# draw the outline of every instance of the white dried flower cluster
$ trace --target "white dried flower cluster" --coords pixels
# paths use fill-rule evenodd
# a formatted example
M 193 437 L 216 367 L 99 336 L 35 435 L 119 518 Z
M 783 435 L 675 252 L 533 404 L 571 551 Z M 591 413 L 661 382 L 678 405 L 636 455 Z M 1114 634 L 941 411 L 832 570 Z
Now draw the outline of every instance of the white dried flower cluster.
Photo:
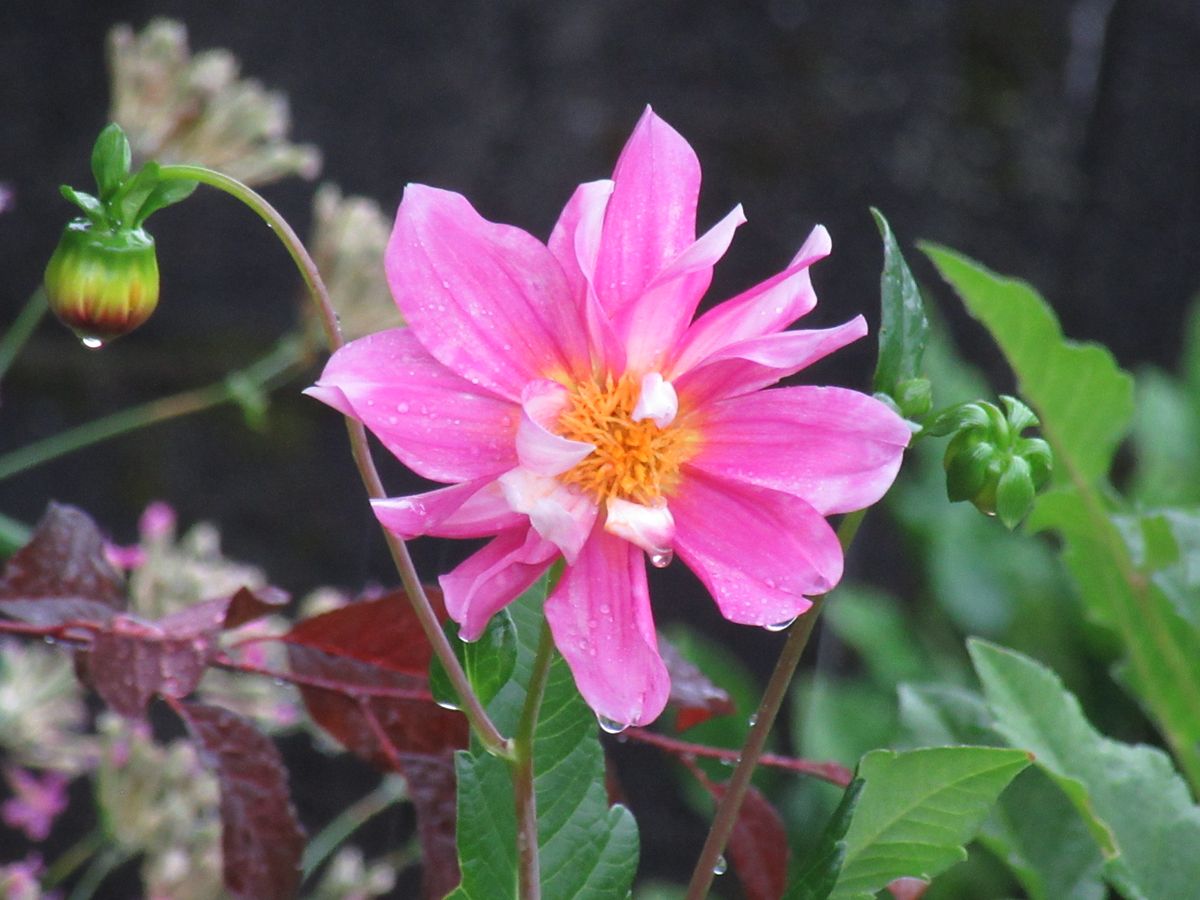
M 376 201 L 360 196 L 345 196 L 334 184 L 323 184 L 314 197 L 314 224 L 311 242 L 314 260 L 322 273 L 346 338 L 350 340 L 388 328 L 402 326 L 404 322 L 387 285 L 384 270 L 384 253 L 390 233 L 390 224 Z
M 110 115 L 124 129 L 130 141 L 136 164 L 151 159 L 164 163 L 191 163 L 211 167 L 251 185 L 262 185 L 295 174 L 311 180 L 320 170 L 320 152 L 312 145 L 296 145 L 289 141 L 290 111 L 284 94 L 267 90 L 256 80 L 239 78 L 239 61 L 227 50 L 217 49 L 191 54 L 184 25 L 168 19 L 155 19 L 137 34 L 127 25 L 118 25 L 109 32 L 108 45 L 112 93 Z
M 91 740 L 84 732 L 85 709 L 69 655 L 60 649 L 14 640 L 2 640 L 0 644 L 0 747 L 9 763 L 29 768 L 48 769 L 75 775 L 89 767 L 94 756 Z

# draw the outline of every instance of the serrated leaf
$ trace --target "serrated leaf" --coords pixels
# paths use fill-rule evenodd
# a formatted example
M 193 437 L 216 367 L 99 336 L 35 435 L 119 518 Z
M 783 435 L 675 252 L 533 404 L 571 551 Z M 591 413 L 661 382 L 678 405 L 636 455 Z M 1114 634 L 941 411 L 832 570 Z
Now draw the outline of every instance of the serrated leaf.
M 853 817 L 864 783 L 861 778 L 856 778 L 848 786 L 806 862 L 794 875 L 782 900 L 826 900 L 832 891 L 840 874 L 846 852 L 845 836 Z
M 551 665 L 534 738 L 534 779 L 537 802 L 542 895 L 545 900 L 622 897 L 628 893 L 638 863 L 637 827 L 630 812 L 622 806 L 608 806 L 604 760 L 595 717 L 579 695 L 565 662 L 556 654 Z M 475 900 L 505 900 L 516 897 L 516 827 L 512 784 L 507 764 L 478 750 L 460 754 L 456 760 L 459 779 L 459 849 L 463 880 L 454 897 Z M 488 706 L 488 711 L 503 733 L 511 733 L 522 707 L 543 620 L 542 610 L 547 586 L 544 578 L 509 607 L 517 631 L 518 653 L 514 674 Z
M 1027 753 L 1018 750 L 984 747 L 941 747 L 900 752 L 885 750 L 872 751 L 862 758 L 857 775 L 866 782 L 846 836 L 846 853 L 842 872 L 830 897 L 840 899 L 868 900 L 892 881 L 906 876 L 927 881 L 967 856 L 964 846 L 973 836 L 1006 785 L 1031 762 Z
M 120 126 L 115 123 L 111 123 L 102 130 L 93 147 L 91 158 L 91 167 L 99 192 L 100 198 L 107 200 L 120 188 L 129 174 L 132 156 L 129 142 Z
M 300 865 L 305 836 L 291 804 L 286 772 L 278 749 L 247 720 L 227 710 L 198 704 L 180 704 L 177 708 L 202 749 L 201 756 L 214 770 L 219 781 L 224 882 L 231 896 L 246 900 L 284 900 L 295 897 L 300 883 Z
M 88 650 L 80 652 L 78 659 L 86 668 L 89 682 L 113 711 L 130 718 L 142 718 L 152 697 L 159 694 L 177 698 L 185 697 L 195 689 L 205 672 L 212 649 L 211 634 L 199 634 L 192 636 L 168 636 L 155 627 L 118 616 L 105 630 L 96 633 Z
M 1162 750 L 1144 745 L 1129 745 L 1101 736 L 1086 719 L 1075 697 L 1065 689 L 1055 674 L 1019 653 L 981 641 L 970 641 L 969 649 L 998 726 L 1012 744 L 1034 752 L 1038 766 L 1054 778 L 1084 817 L 1103 852 L 1109 857 L 1104 876 L 1124 897 L 1166 898 L 1191 896 L 1200 880 L 1200 808 L 1193 804 L 1187 788 Z
M 1082 344 L 1064 339 L 1056 317 L 1041 296 L 1028 283 L 1000 276 L 949 249 L 927 244 L 921 247 L 956 291 L 969 312 L 987 328 L 1000 347 L 1017 377 L 1021 395 L 1029 401 L 1041 420 L 1043 433 L 1054 450 L 1056 479 L 1068 476 L 1089 484 L 1107 473 L 1117 445 L 1128 427 L 1133 411 L 1133 379 L 1118 368 L 1109 350 L 1097 344 Z
M 871 209 L 883 242 L 884 262 L 881 278 L 881 294 L 882 308 L 879 335 L 879 356 L 873 383 L 873 390 L 897 398 L 899 385 L 921 375 L 922 356 L 928 339 L 929 325 L 920 291 L 886 219 L 878 209 Z
M 492 617 L 479 639 L 472 642 L 464 642 L 458 638 L 458 626 L 452 622 L 446 622 L 444 629 L 455 653 L 466 674 L 474 695 L 485 705 L 491 701 L 512 675 L 517 659 L 516 631 L 508 611 L 503 609 Z M 460 706 L 460 701 L 441 662 L 435 657 L 430 664 L 430 687 L 435 700 L 442 704 Z
M 51 503 L 28 544 L 9 558 L 0 581 L 0 613 L 40 626 L 56 625 L 76 619 L 104 624 L 125 607 L 126 601 L 123 578 L 105 557 L 103 536 L 94 522 L 86 513 L 74 507 Z

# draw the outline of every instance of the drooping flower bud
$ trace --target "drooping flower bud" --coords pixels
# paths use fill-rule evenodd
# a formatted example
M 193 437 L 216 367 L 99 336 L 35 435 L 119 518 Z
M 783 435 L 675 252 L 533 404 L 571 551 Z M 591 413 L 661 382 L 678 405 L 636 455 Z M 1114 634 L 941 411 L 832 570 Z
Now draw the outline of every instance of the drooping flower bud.
M 999 517 L 1008 528 L 1013 529 L 1031 509 L 1036 493 L 1047 481 L 1052 469 L 1052 454 L 1045 440 L 1020 436 L 1025 429 L 1037 425 L 1039 421 L 1030 409 L 1014 397 L 1002 396 L 1005 412 L 989 402 L 979 401 L 964 404 L 945 414 L 931 428 L 931 433 L 952 434 L 943 462 L 947 478 L 947 496 L 953 502 L 969 500 L 983 513 Z
M 131 331 L 143 323 L 155 309 L 159 298 L 159 275 L 153 238 L 142 228 L 114 230 L 97 226 L 87 219 L 76 219 L 67 225 L 45 271 L 44 284 L 49 306 L 59 319 L 77 333 L 86 346 L 94 347 Z

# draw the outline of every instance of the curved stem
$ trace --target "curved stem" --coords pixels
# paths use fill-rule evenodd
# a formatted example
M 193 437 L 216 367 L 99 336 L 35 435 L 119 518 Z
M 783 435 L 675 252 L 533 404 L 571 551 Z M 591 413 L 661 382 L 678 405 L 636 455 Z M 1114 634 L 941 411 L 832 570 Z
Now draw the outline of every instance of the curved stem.
M 730 834 L 735 824 L 749 783 L 790 684 L 800 658 L 810 638 L 827 594 L 814 598 L 812 608 L 799 618 L 792 627 L 759 705 L 754 725 L 751 729 L 737 765 L 720 802 L 688 887 L 686 900 L 703 900 L 707 895 Z M 846 515 L 838 529 L 838 537 L 844 551 L 849 547 L 865 514 L 864 509 Z
M 25 306 L 9 328 L 0 339 L 0 380 L 1 380 L 24 345 L 48 310 L 44 289 L 39 288 L 30 297 Z
M 318 269 L 299 237 L 282 216 L 262 196 L 237 180 L 216 171 L 195 165 L 166 165 L 159 170 L 163 180 L 195 181 L 228 193 L 258 214 L 278 236 L 299 270 L 316 305 L 331 350 L 337 350 L 345 344 L 336 313 Z M 404 542 L 385 530 L 384 535 L 405 591 L 424 632 L 463 703 L 462 710 L 482 744 L 491 753 L 505 757 L 510 753 L 509 742 L 498 732 L 470 687 L 469 681 L 439 624 Z M 372 499 L 383 499 L 386 494 L 371 457 L 365 429 L 361 422 L 347 417 L 346 424 L 353 456 L 368 496 Z
M 295 339 L 283 340 L 273 351 L 250 366 L 206 387 L 189 390 L 132 407 L 50 436 L 0 456 L 0 481 L 80 449 L 149 425 L 205 410 L 237 400 L 247 386 L 269 390 L 296 374 L 309 355 L 302 343 Z
M 353 833 L 370 819 L 408 797 L 407 784 L 400 775 L 387 775 L 374 790 L 344 810 L 308 843 L 304 851 L 302 861 L 302 879 L 308 879 L 326 859 L 336 851 Z
M 518 828 L 518 896 L 524 900 L 538 900 L 540 896 L 540 867 L 534 775 L 534 738 L 538 716 L 553 657 L 554 645 L 548 622 L 543 619 L 533 666 L 521 715 L 513 741 L 513 779 Z

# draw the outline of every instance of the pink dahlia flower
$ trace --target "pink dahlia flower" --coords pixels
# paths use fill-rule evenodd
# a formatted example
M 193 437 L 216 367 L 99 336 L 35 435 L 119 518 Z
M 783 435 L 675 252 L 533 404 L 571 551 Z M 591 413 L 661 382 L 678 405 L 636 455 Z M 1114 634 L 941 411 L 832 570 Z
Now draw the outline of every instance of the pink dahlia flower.
M 829 234 L 818 226 L 785 270 L 693 320 L 713 270 L 745 216 L 738 206 L 699 239 L 694 235 L 700 168 L 691 146 L 648 108 L 619 157 L 612 179 L 579 185 L 545 245 L 518 228 L 487 221 L 460 195 L 415 184 L 404 192 L 386 254 L 388 282 L 409 327 L 384 331 L 350 343 L 333 355 L 311 394 L 369 427 L 410 469 L 448 488 L 373 504 L 380 523 L 403 539 L 424 535 L 494 539 L 440 580 L 447 609 L 466 641 L 479 637 L 489 619 L 561 558 L 566 570 L 544 605 L 550 629 L 584 697 L 608 727 L 648 723 L 661 713 L 670 689 L 651 614 L 644 558 L 663 567 L 677 554 L 697 575 L 730 621 L 768 627 L 790 622 L 839 581 L 844 563 L 838 540 L 824 517 L 872 505 L 891 485 L 910 434 L 902 419 L 871 397 L 838 387 L 768 387 L 866 333 L 862 317 L 828 330 L 784 330 L 816 304 L 807 268 L 830 252 Z

